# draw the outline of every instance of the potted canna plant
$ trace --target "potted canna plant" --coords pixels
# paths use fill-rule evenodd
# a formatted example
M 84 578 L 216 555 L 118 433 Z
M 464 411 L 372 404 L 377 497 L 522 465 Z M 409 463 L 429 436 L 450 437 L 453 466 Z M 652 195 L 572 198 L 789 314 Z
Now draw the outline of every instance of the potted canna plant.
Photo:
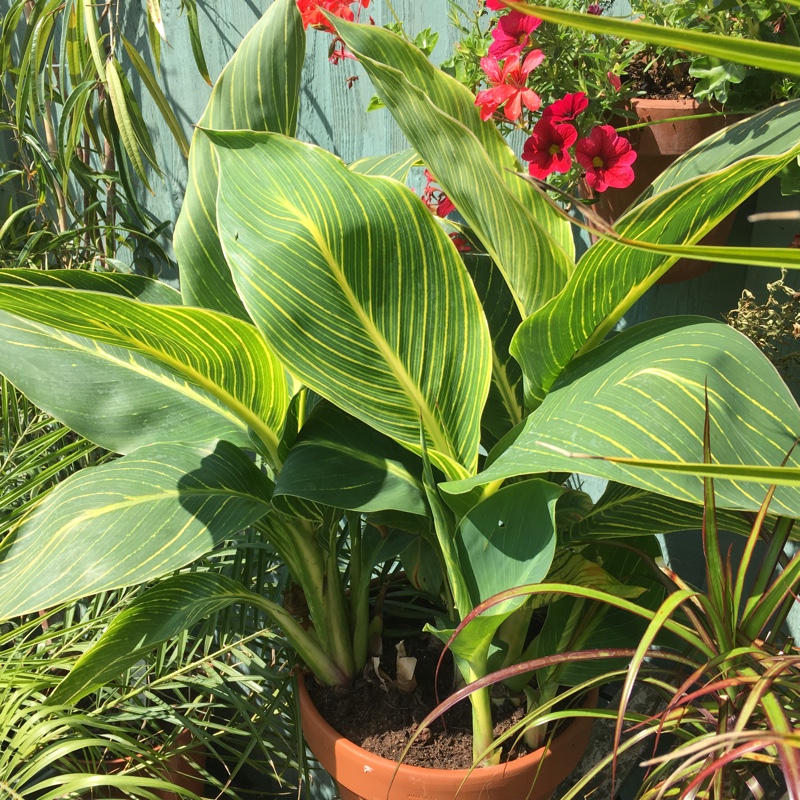
M 653 533 L 685 528 L 702 517 L 702 482 L 693 477 L 639 474 L 614 462 L 582 460 L 581 471 L 613 481 L 597 504 L 562 481 L 575 467 L 568 448 L 588 454 L 699 460 L 695 425 L 708 385 L 711 425 L 727 433 L 717 457 L 732 463 L 780 464 L 800 421 L 799 409 L 770 364 L 749 341 L 720 322 L 695 318 L 656 320 L 603 341 L 627 308 L 683 254 L 797 267 L 797 252 L 771 249 L 711 250 L 692 246 L 715 222 L 800 153 L 794 132 L 800 103 L 767 110 L 686 155 L 576 264 L 569 221 L 529 181 L 494 125 L 481 119 L 470 91 L 429 63 L 422 51 L 388 31 L 350 21 L 348 3 L 327 4 L 327 21 L 365 70 L 411 145 L 411 151 L 346 165 L 330 153 L 294 139 L 306 33 L 296 0 L 276 0 L 241 45 L 219 80 L 192 140 L 189 184 L 175 237 L 182 291 L 131 275 L 11 270 L 0 272 L 0 371 L 35 403 L 121 458 L 63 481 L 3 542 L 0 554 L 0 617 L 11 617 L 104 589 L 161 579 L 118 617 L 57 688 L 52 702 L 72 701 L 117 674 L 155 644 L 230 603 L 251 603 L 274 620 L 318 683 L 349 686 L 373 656 L 380 617 L 370 620 L 369 585 L 374 565 L 400 555 L 443 601 L 443 610 L 428 630 L 445 642 L 471 609 L 499 591 L 548 580 L 547 602 L 511 601 L 468 625 L 452 648 L 461 679 L 472 684 L 493 670 L 572 649 L 636 644 L 637 630 L 590 602 L 600 597 L 654 602 L 647 572 L 619 556 L 608 540 L 633 534 L 644 549 L 653 547 Z M 304 603 L 277 604 L 236 580 L 211 572 L 172 573 L 251 524 L 266 533 L 301 592 Z M 402 182 L 410 165 L 421 159 L 466 221 L 463 232 L 475 249 L 463 258 L 444 226 Z M 488 780 L 498 798 L 504 791 L 492 727 L 490 693 L 486 688 L 471 694 L 475 769 L 466 786 Z M 553 709 L 562 686 L 584 685 L 586 673 L 548 668 L 508 684 L 523 704 Z M 759 509 L 751 494 L 733 482 L 719 483 L 719 502 L 726 526 L 747 531 L 739 512 Z M 539 774 L 546 747 L 531 755 L 527 780 L 542 795 L 559 777 Z M 776 492 L 776 511 L 791 515 L 797 507 L 796 487 Z M 384 797 L 388 787 L 374 785 L 344 787 L 361 797 Z M 541 725 L 527 734 L 534 747 L 547 739 Z M 543 620 L 528 641 L 534 610 Z M 452 797 L 467 774 L 455 771 Z

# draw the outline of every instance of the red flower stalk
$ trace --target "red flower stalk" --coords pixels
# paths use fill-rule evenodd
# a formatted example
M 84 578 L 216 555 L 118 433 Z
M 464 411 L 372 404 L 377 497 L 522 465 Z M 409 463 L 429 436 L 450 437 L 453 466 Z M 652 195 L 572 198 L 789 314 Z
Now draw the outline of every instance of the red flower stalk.
M 475 105 L 479 107 L 481 119 L 485 121 L 492 117 L 499 107 L 505 103 L 504 114 L 511 122 L 516 120 L 521 116 L 523 103 L 530 111 L 537 111 L 541 103 L 541 98 L 532 90 L 527 87 L 527 80 L 529 73 L 545 59 L 541 50 L 532 50 L 520 66 L 518 56 L 512 56 L 506 59 L 502 66 L 492 56 L 481 59 L 481 66 L 486 74 L 491 87 L 481 92 L 476 96 Z
M 586 170 L 585 179 L 590 188 L 603 193 L 608 187 L 623 188 L 628 186 L 634 181 L 634 172 L 631 166 L 636 159 L 636 154 L 627 140 L 618 134 L 611 125 L 596 126 L 590 133 L 590 137 L 579 140 L 576 146 L 576 159 Z
M 572 159 L 567 149 L 575 143 L 577 136 L 577 131 L 571 124 L 555 124 L 553 120 L 547 119 L 541 119 L 534 127 L 531 137 L 526 141 L 521 158 L 529 163 L 529 171 L 532 176 L 542 181 L 554 172 L 565 173 L 571 168 Z
M 573 120 L 588 107 L 589 103 L 586 93 L 581 92 L 567 94 L 562 98 L 554 102 L 543 110 L 542 115 L 542 119 L 546 119 L 553 123 Z
M 360 8 L 368 8 L 370 0 L 297 0 L 298 8 L 301 14 L 304 28 L 312 27 L 332 33 L 335 31 L 322 12 L 326 11 L 333 15 L 352 22 L 356 16 L 351 6 L 355 4 Z
M 528 46 L 531 33 L 541 24 L 542 20 L 518 11 L 512 11 L 506 15 L 500 18 L 496 27 L 492 30 L 491 35 L 494 40 L 488 51 L 490 57 L 500 60 L 512 56 L 518 56 L 524 48 Z

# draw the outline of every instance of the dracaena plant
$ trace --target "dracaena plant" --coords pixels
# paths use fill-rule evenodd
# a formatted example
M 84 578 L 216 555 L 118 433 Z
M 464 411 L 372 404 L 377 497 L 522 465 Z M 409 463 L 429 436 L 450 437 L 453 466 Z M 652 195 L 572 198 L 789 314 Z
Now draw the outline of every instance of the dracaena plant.
M 628 307 L 683 254 L 792 267 L 800 262 L 795 250 L 692 248 L 710 227 L 800 153 L 795 133 L 800 103 L 772 109 L 701 145 L 667 171 L 630 212 L 576 263 L 569 221 L 521 175 L 521 166 L 492 123 L 481 120 L 469 90 L 430 64 L 420 50 L 387 30 L 326 16 L 412 145 L 408 152 L 346 164 L 321 148 L 294 139 L 306 33 L 295 0 L 277 0 L 243 42 L 219 80 L 192 142 L 187 192 L 174 239 L 181 272 L 181 293 L 143 277 L 75 272 L 0 272 L 0 370 L 35 403 L 121 458 L 66 480 L 3 541 L 0 553 L 0 617 L 22 614 L 92 592 L 164 577 L 115 621 L 54 693 L 55 701 L 74 699 L 101 683 L 164 638 L 229 603 L 252 603 L 270 615 L 319 681 L 336 686 L 351 683 L 370 655 L 369 579 L 374 565 L 402 554 L 412 578 L 443 599 L 445 611 L 433 631 L 444 640 L 473 607 L 496 592 L 546 579 L 619 596 L 645 598 L 647 576 L 606 549 L 608 537 L 639 536 L 689 527 L 701 518 L 702 484 L 697 478 L 658 473 L 643 478 L 624 464 L 587 460 L 580 471 L 613 481 L 597 504 L 558 478 L 575 466 L 565 451 L 697 461 L 703 450 L 695 432 L 707 384 L 720 461 L 779 464 L 800 426 L 800 411 L 772 367 L 749 341 L 720 322 L 695 318 L 657 319 L 602 342 Z M 535 654 L 630 639 L 636 632 L 596 607 L 548 606 L 542 631 L 527 645 L 532 605 L 519 599 L 474 622 L 453 651 L 465 682 Z M 203 570 L 164 578 L 250 524 L 266 533 L 306 599 L 302 614 L 260 596 L 242 583 Z M 421 159 L 463 217 L 476 250 L 463 259 L 437 218 L 402 182 L 410 165 Z M 731 480 L 717 487 L 726 525 L 743 530 L 739 511 L 758 511 L 753 494 Z M 473 693 L 475 754 L 493 761 L 489 694 Z M 564 676 L 541 672 L 522 687 L 532 705 L 551 699 Z M 776 492 L 772 510 L 792 516 L 798 507 L 795 488 Z M 734 42 L 712 43 L 736 53 Z

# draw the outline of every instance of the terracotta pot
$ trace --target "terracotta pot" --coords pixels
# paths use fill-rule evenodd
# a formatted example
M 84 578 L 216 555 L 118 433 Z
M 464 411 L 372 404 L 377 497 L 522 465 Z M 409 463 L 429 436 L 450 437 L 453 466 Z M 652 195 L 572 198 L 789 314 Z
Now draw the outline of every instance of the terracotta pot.
M 170 756 L 158 769 L 138 771 L 136 774 L 149 778 L 155 778 L 167 780 L 184 790 L 203 796 L 205 788 L 205 780 L 199 770 L 205 767 L 206 751 L 204 746 L 198 742 L 187 751 Z M 129 796 L 117 788 L 109 786 L 100 786 L 92 791 L 89 797 L 98 800 L 108 800 L 114 798 L 125 798 Z M 105 774 L 113 774 L 121 772 L 129 764 L 129 759 L 118 758 L 105 761 L 101 764 Z M 184 800 L 184 793 L 165 790 L 152 790 L 155 795 L 163 800 Z M 176 738 L 175 745 L 179 747 L 189 746 L 193 740 L 190 730 L 183 730 Z
M 665 100 L 642 98 L 631 100 L 631 109 L 638 115 L 636 120 L 625 119 L 620 126 L 642 122 L 658 123 L 644 128 L 636 129 L 626 134 L 638 155 L 634 165 L 635 181 L 624 189 L 610 189 L 603 193 L 593 208 L 605 220 L 613 223 L 653 181 L 683 153 L 710 135 L 743 118 L 739 115 L 692 118 L 673 122 L 658 122 L 673 118 L 711 113 L 715 110 L 709 104 L 699 104 L 691 99 Z M 670 283 L 689 279 L 705 273 L 714 266 L 713 262 L 681 258 L 657 283 Z M 700 241 L 701 245 L 720 246 L 725 244 L 732 228 L 735 216 L 733 211 Z
M 466 769 L 449 770 L 431 769 L 401 765 L 395 776 L 397 763 L 366 751 L 338 734 L 320 715 L 310 698 L 301 677 L 298 682 L 302 724 L 306 741 L 317 759 L 336 781 L 342 800 L 464 800 L 515 800 L 520 797 L 529 800 L 549 800 L 556 788 L 576 767 L 588 747 L 592 726 L 592 719 L 576 719 L 556 738 L 549 749 L 544 748 L 507 764 L 473 770 L 469 777 Z M 584 707 L 596 707 L 598 694 L 596 690 L 588 696 Z

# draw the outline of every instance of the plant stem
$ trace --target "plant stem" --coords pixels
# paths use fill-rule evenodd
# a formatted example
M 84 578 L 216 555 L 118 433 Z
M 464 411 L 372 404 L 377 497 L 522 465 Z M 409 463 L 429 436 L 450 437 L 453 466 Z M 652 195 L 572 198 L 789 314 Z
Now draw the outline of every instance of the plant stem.
M 347 516 L 351 555 L 350 564 L 350 591 L 351 621 L 353 632 L 353 645 L 352 649 L 355 669 L 361 669 L 367 662 L 369 642 L 369 576 L 364 568 L 363 559 L 363 534 L 360 514 L 348 511 Z

